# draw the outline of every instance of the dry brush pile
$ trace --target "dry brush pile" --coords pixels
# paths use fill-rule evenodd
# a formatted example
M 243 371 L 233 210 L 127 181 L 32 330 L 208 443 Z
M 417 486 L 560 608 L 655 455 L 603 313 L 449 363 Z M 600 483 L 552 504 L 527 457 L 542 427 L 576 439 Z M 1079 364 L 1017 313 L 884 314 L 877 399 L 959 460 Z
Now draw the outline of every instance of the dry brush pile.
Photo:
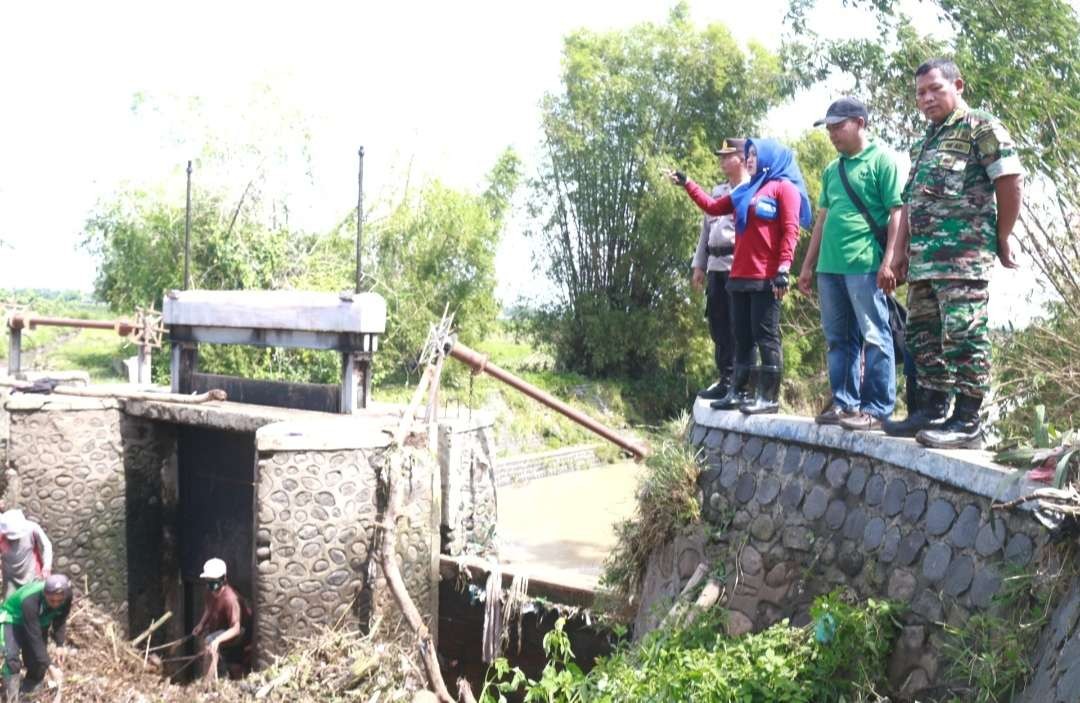
M 68 643 L 72 649 L 63 660 L 64 679 L 61 688 L 43 688 L 26 700 L 55 703 L 184 703 L 201 702 L 234 703 L 254 701 L 360 701 L 374 703 L 412 700 L 416 692 L 425 687 L 426 679 L 413 647 L 353 630 L 328 628 L 312 636 L 292 641 L 288 653 L 269 667 L 242 680 L 222 680 L 212 684 L 201 682 L 185 685 L 171 683 L 166 676 L 160 659 L 141 645 L 135 646 L 123 634 L 123 629 L 114 618 L 86 598 L 78 597 L 69 620 Z

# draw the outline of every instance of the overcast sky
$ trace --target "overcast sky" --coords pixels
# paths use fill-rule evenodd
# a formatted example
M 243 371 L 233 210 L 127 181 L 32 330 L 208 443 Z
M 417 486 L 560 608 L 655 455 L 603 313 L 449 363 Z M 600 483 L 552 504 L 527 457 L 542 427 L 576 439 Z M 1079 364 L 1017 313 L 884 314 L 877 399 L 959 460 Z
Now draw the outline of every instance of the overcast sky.
M 608 30 L 666 18 L 672 3 L 653 0 L 550 0 L 541 4 L 510 1 L 387 3 L 109 2 L 90 3 L 9 3 L 0 13 L 0 80 L 4 109 L 0 111 L 0 237 L 10 245 L 0 251 L 0 287 L 91 288 L 94 262 L 77 247 L 83 222 L 98 202 L 126 184 L 158 184 L 183 203 L 183 160 L 198 155 L 200 134 L 210 123 L 220 139 L 288 127 L 290 116 L 310 129 L 312 175 L 296 204 L 295 218 L 315 229 L 332 226 L 355 204 L 357 146 L 365 146 L 365 189 L 372 202 L 400 193 L 406 173 L 415 181 L 434 176 L 455 187 L 476 188 L 502 149 L 513 145 L 532 173 L 538 141 L 539 102 L 544 93 L 558 89 L 562 38 L 576 28 Z M 689 3 L 695 23 L 724 22 L 741 38 L 777 48 L 786 1 L 757 0 L 752 17 L 744 3 L 695 0 Z M 531 258 L 515 217 L 498 255 L 499 293 L 503 300 L 542 293 L 546 285 L 531 272 Z M 801 97 L 771 114 L 766 132 L 780 136 L 797 135 L 843 86 L 833 85 Z M 839 0 L 822 0 L 818 26 L 829 32 L 863 33 L 873 26 L 861 12 L 841 8 Z M 254 124 L 243 108 L 266 85 L 284 116 L 275 124 Z M 925 3 L 911 6 L 922 29 L 934 29 L 933 14 Z M 137 93 L 169 114 L 131 110 Z M 993 285 L 1015 289 L 1023 276 L 1002 271 Z M 991 309 L 997 319 L 1015 317 L 1014 306 Z M 199 97 L 198 109 L 173 109 Z M 225 174 L 195 174 L 206 181 Z M 203 119 L 184 123 L 192 113 Z

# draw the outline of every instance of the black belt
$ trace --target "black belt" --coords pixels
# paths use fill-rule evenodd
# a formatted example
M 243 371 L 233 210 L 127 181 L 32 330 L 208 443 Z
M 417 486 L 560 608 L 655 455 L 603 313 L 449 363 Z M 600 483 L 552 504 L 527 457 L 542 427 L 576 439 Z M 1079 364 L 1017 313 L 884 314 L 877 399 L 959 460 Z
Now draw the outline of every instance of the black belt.
M 723 245 L 721 246 L 707 246 L 707 252 L 710 256 L 717 257 L 721 257 L 731 255 L 734 253 L 735 245 Z

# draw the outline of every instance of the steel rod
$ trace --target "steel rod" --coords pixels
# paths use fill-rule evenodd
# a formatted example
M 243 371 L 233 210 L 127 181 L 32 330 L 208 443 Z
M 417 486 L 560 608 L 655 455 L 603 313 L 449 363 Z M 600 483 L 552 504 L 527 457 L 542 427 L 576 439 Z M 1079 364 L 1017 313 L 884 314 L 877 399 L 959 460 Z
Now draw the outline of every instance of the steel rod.
M 112 330 L 121 336 L 128 336 L 138 328 L 134 322 L 126 320 L 91 320 L 72 318 L 48 317 L 16 314 L 11 316 L 8 321 L 8 327 L 12 330 L 45 326 L 69 327 L 87 329 Z
M 187 177 L 186 196 L 185 223 L 184 248 L 183 271 L 183 289 L 187 291 L 190 287 L 190 269 L 189 265 L 190 253 L 191 199 L 192 161 L 188 160 L 186 170 Z
M 362 227 L 363 213 L 363 176 L 364 148 L 362 145 L 358 151 L 359 160 L 358 179 L 358 201 L 356 219 L 356 276 L 355 289 L 357 293 L 361 292 L 363 272 L 362 257 L 363 231 Z
M 450 356 L 467 365 L 476 373 L 484 373 L 514 388 L 529 397 L 558 412 L 578 424 L 631 453 L 638 459 L 644 459 L 649 453 L 648 448 L 623 437 L 614 431 L 517 376 L 489 362 L 487 357 L 459 343 L 455 342 L 448 352 Z

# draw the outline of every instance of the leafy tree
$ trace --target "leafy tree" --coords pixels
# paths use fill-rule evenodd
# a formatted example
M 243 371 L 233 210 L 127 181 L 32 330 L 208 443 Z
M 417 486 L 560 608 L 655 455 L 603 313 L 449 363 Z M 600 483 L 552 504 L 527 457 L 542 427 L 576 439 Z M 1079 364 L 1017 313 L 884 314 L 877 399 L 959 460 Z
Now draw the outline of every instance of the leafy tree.
M 129 313 L 137 307 L 160 307 L 164 291 L 183 287 L 185 209 L 157 193 L 128 191 L 100 207 L 88 218 L 84 230 L 83 244 L 99 261 L 94 293 L 117 313 Z M 242 213 L 229 212 L 223 206 L 219 195 L 197 191 L 193 196 L 190 250 L 190 267 L 193 287 L 212 289 L 270 289 L 282 287 L 297 271 L 296 251 L 301 239 L 283 230 L 270 230 Z
M 375 378 L 407 372 L 414 367 L 430 327 L 448 309 L 453 314 L 458 335 L 465 344 L 478 344 L 491 330 L 499 313 L 495 293 L 495 254 L 512 197 L 522 175 L 519 157 L 509 148 L 496 160 L 483 191 L 478 194 L 455 191 L 436 181 L 406 195 L 387 217 L 364 229 L 369 247 L 364 256 L 368 287 L 384 296 L 388 306 L 387 332 L 381 341 Z M 332 233 L 318 241 L 307 256 L 297 287 L 335 290 L 353 287 L 355 245 L 350 217 Z
M 580 29 L 564 41 L 562 89 L 543 101 L 544 161 L 532 186 L 534 213 L 543 224 L 532 235 L 544 245 L 547 273 L 560 290 L 560 298 L 543 319 L 546 338 L 553 336 L 561 365 L 590 374 L 622 374 L 645 378 L 692 373 L 702 380 L 709 372 L 709 344 L 698 301 L 689 299 L 688 263 L 702 216 L 683 193 L 662 180 L 661 167 L 676 164 L 704 183 L 718 179 L 713 147 L 726 137 L 752 134 L 768 109 L 780 100 L 782 85 L 777 58 L 755 45 L 744 53 L 726 28 L 715 24 L 699 30 L 689 20 L 685 3 L 676 6 L 665 24 L 641 24 L 624 31 L 598 33 Z
M 368 285 L 388 299 L 388 327 L 375 370 L 379 377 L 407 372 L 415 363 L 430 326 L 449 306 L 463 342 L 475 343 L 483 339 L 497 319 L 494 260 L 504 218 L 520 177 L 520 160 L 511 149 L 500 155 L 481 194 L 455 192 L 436 181 L 405 197 L 387 217 L 367 227 Z M 323 236 L 272 228 L 242 207 L 236 212 L 222 207 L 222 197 L 201 191 L 193 200 L 191 251 L 192 286 L 209 289 L 271 289 L 352 290 L 355 279 L 354 213 L 346 216 L 332 232 Z M 183 209 L 157 193 L 132 191 L 99 208 L 87 221 L 84 244 L 100 261 L 95 293 L 119 313 L 160 301 L 165 290 L 182 287 Z M 205 346 L 199 363 L 208 370 L 257 378 L 267 377 L 334 382 L 338 374 L 335 355 L 293 350 L 269 350 Z

